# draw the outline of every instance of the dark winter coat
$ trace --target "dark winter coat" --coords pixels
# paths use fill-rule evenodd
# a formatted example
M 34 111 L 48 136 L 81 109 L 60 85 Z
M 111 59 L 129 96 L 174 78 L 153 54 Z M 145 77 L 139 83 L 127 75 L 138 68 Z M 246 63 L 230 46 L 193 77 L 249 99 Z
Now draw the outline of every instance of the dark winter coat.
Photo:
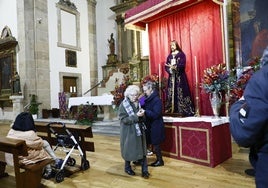
M 146 118 L 145 123 L 148 128 L 151 139 L 151 144 L 156 145 L 158 145 L 164 141 L 165 137 L 165 132 L 163 119 L 162 110 L 162 102 L 160 98 L 157 90 L 154 90 L 152 94 L 148 97 L 145 100 L 144 108 L 145 110 L 145 116 Z
M 264 145 L 268 145 L 268 89 L 267 85 L 268 79 L 268 66 L 266 65 L 253 75 L 249 81 L 245 89 L 244 94 L 244 100 L 240 100 L 233 104 L 230 109 L 230 127 L 232 135 L 236 142 L 241 146 L 246 147 L 250 147 L 254 146 L 257 150 L 261 149 Z M 268 152 L 267 150 L 263 152 Z
M 268 172 L 268 114 L 268 89 L 267 85 L 268 79 L 268 65 L 266 65 L 263 67 L 250 78 L 244 92 L 244 97 L 232 105 L 230 111 L 230 127 L 232 135 L 236 142 L 241 146 L 246 147 L 250 147 L 249 160 L 255 171 L 255 182 L 257 188 L 268 188 L 268 178 L 267 180 Z
M 119 107 L 118 112 L 120 123 L 120 141 L 121 155 L 124 160 L 129 161 L 136 161 L 143 158 L 146 154 L 146 140 L 145 133 L 143 129 L 141 129 L 142 133 L 142 135 L 141 136 L 137 136 L 135 127 L 135 123 L 140 122 L 139 118 L 136 114 L 138 110 L 133 103 L 129 102 L 131 105 L 133 109 L 135 114 L 133 115 L 129 116 L 129 115 L 123 105 L 123 103 L 121 103 Z

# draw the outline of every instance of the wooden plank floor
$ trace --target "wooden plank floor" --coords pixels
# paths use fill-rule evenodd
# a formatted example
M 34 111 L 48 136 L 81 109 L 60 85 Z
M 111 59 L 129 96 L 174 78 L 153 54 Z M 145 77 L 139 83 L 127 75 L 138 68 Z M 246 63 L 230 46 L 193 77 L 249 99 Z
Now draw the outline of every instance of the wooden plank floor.
M 42 187 L 57 188 L 124 188 L 161 188 L 165 187 L 176 188 L 251 188 L 255 187 L 254 178 L 247 176 L 244 172 L 245 169 L 250 168 L 248 161 L 248 149 L 240 148 L 235 144 L 233 144 L 233 157 L 221 164 L 213 168 L 208 167 L 178 160 L 164 157 L 165 166 L 161 167 L 149 167 L 149 171 L 152 176 L 148 179 L 144 179 L 140 176 L 141 172 L 140 166 L 133 166 L 137 176 L 129 176 L 124 173 L 124 162 L 120 155 L 119 140 L 119 136 L 111 136 L 96 134 L 94 134 L 94 138 L 91 140 L 95 142 L 95 152 L 88 152 L 87 155 L 91 168 L 83 172 L 77 172 L 69 177 L 65 177 L 64 181 L 60 183 L 56 183 L 54 179 L 48 180 L 42 179 Z M 13 168 L 8 165 L 7 170 L 10 176 L 9 177 L 0 179 L 0 187 L 11 188 L 15 187 L 15 181 Z M 0 125 L 1 131 L 0 136 L 5 136 L 9 128 L 9 125 Z M 78 165 L 80 163 L 80 156 L 73 156 L 76 160 Z M 154 156 L 148 158 L 149 163 L 154 161 Z M 64 158 L 64 154 L 57 150 L 57 154 Z

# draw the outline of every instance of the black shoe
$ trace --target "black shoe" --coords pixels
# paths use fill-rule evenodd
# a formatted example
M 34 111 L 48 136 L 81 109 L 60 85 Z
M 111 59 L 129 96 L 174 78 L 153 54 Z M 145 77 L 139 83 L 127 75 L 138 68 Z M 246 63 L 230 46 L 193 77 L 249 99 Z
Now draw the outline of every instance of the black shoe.
M 253 169 L 247 169 L 246 168 L 245 173 L 250 176 L 255 177 L 255 170 Z
M 148 179 L 150 175 L 151 174 L 147 171 L 143 171 L 145 172 L 142 172 L 142 177 L 146 179 Z
M 125 172 L 129 175 L 134 176 L 135 174 L 135 172 L 131 169 L 129 170 L 125 170 Z
M 55 162 L 54 166 L 55 166 L 56 169 L 60 169 L 64 161 L 65 160 L 60 159 L 56 159 Z
M 155 167 L 161 166 L 164 166 L 164 161 L 162 160 L 158 160 L 153 163 L 149 165 Z
M 52 178 L 53 175 L 52 170 L 53 169 L 45 169 L 45 170 L 42 177 L 43 177 L 43 178 L 48 180 L 48 179 Z

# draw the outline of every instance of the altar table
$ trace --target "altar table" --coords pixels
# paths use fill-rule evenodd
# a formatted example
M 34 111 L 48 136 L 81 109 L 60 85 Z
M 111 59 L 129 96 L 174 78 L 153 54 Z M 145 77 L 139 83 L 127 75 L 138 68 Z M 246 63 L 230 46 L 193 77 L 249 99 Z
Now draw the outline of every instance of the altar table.
M 68 105 L 69 110 L 72 106 L 78 106 L 82 104 L 85 105 L 89 104 L 90 105 L 92 104 L 98 106 L 103 106 L 104 116 L 103 120 L 105 121 L 108 120 L 112 120 L 114 115 L 113 114 L 112 110 L 111 110 L 114 98 L 114 96 L 112 95 L 110 95 L 106 94 L 108 95 L 97 96 L 93 96 L 77 97 L 73 97 L 69 98 Z
M 194 163 L 207 166 L 214 167 L 228 159 L 232 157 L 231 140 L 231 136 L 229 128 L 229 117 L 223 117 L 217 118 L 206 116 L 200 117 L 187 117 L 183 118 L 169 117 L 164 117 L 165 129 L 166 138 L 164 142 L 161 146 L 164 155 L 173 158 L 183 160 Z
M 102 96 L 94 96 L 78 97 L 73 97 L 69 98 L 68 107 L 69 108 L 71 108 L 73 106 L 78 106 L 82 104 L 84 105 L 89 104 L 90 106 L 93 102 L 93 105 L 112 105 L 113 99 L 113 95 L 104 95 Z

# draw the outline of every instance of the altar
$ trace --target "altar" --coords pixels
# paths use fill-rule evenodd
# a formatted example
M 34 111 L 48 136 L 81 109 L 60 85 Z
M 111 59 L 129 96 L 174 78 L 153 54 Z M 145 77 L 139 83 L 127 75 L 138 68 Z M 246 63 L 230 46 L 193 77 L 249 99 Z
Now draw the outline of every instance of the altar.
M 214 167 L 228 159 L 232 157 L 231 138 L 229 127 L 229 117 L 224 117 L 216 118 L 208 116 L 203 116 L 199 117 L 187 117 L 183 118 L 169 117 L 164 117 L 165 130 L 166 138 L 164 142 L 161 146 L 164 155 L 169 157 L 194 163 L 207 166 Z
M 103 95 L 101 96 L 93 96 L 77 97 L 70 97 L 69 99 L 68 108 L 71 108 L 71 106 L 78 106 L 82 104 L 85 105 L 89 105 L 93 104 L 94 105 L 112 105 L 113 99 L 113 95 Z
M 110 95 L 106 94 L 108 95 L 97 96 L 93 96 L 77 97 L 73 97 L 69 98 L 68 105 L 69 110 L 72 106 L 86 105 L 90 105 L 92 104 L 98 106 L 103 106 L 104 116 L 104 121 L 108 120 L 112 120 L 114 117 L 113 113 L 111 107 L 112 109 L 113 99 L 114 101 L 113 96 L 114 95 Z

